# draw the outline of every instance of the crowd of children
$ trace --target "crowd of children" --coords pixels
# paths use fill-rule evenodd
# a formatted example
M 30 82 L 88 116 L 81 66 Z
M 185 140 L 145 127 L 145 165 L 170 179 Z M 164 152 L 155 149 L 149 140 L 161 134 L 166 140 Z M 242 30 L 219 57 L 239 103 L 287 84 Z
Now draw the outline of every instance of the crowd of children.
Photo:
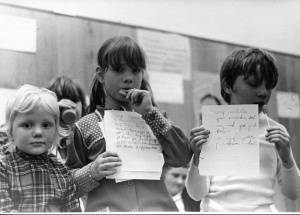
M 221 95 L 229 105 L 246 104 L 257 104 L 259 108 L 259 131 L 260 175 L 256 177 L 228 176 L 200 176 L 199 164 L 202 145 L 206 143 L 211 132 L 202 126 L 193 128 L 188 135 L 166 118 L 155 104 L 150 85 L 146 79 L 146 60 L 144 51 L 136 41 L 126 36 L 117 36 L 109 39 L 103 43 L 98 52 L 95 76 L 92 84 L 88 107 L 86 108 L 84 94 L 78 85 L 65 76 L 55 79 L 47 89 L 28 85 L 21 86 L 7 104 L 5 112 L 6 118 L 5 130 L 11 147 L 9 151 L 5 151 L 0 161 L 0 212 L 166 212 L 187 211 L 188 206 L 184 202 L 181 196 L 183 190 L 193 198 L 193 210 L 207 212 L 270 212 L 274 207 L 273 197 L 275 193 L 274 185 L 277 180 L 284 195 L 291 199 L 296 199 L 300 194 L 300 174 L 291 149 L 290 137 L 284 126 L 270 119 L 270 128 L 262 111 L 263 106 L 268 104 L 272 90 L 277 85 L 278 75 L 275 59 L 266 51 L 256 48 L 243 49 L 232 52 L 224 62 L 220 73 Z M 107 110 L 125 111 L 138 113 L 149 127 L 161 146 L 165 170 L 160 180 L 138 179 L 117 182 L 106 177 L 115 174 L 122 165 L 122 160 L 116 152 L 107 150 L 103 119 Z M 62 116 L 62 109 L 74 109 L 76 123 L 67 123 Z M 171 181 L 174 185 L 175 177 L 180 178 L 177 187 L 167 184 Z M 80 205 L 79 198 L 84 199 L 84 206 Z

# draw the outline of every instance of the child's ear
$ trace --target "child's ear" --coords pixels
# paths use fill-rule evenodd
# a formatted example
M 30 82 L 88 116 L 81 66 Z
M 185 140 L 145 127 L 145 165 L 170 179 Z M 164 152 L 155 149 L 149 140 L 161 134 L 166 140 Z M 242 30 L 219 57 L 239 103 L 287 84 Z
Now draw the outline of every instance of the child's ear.
M 104 73 L 105 73 L 103 69 L 99 66 L 96 68 L 96 76 L 97 80 L 101 83 L 104 83 Z
M 232 89 L 227 83 L 225 79 L 223 79 L 222 82 L 222 87 L 225 92 L 230 95 L 231 93 L 232 95 Z

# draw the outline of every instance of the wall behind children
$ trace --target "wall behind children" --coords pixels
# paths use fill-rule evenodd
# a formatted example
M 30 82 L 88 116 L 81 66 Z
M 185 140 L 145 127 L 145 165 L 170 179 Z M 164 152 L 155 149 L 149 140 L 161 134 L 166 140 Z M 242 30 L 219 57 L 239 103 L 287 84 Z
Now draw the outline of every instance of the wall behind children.
M 137 31 L 142 28 L 85 18 L 68 16 L 40 10 L 36 10 L 27 8 L 0 4 L 0 13 L 6 15 L 24 18 L 28 18 L 36 21 L 36 49 L 32 51 L 24 51 L 0 49 L 0 88 L 14 89 L 23 84 L 30 84 L 40 86 L 46 86 L 49 81 L 53 78 L 62 75 L 67 75 L 76 80 L 83 88 L 88 95 L 90 89 L 90 85 L 97 65 L 96 60 L 96 54 L 101 44 L 107 39 L 113 36 L 120 35 L 127 35 L 137 39 Z M 195 89 L 199 89 L 199 83 L 195 81 L 207 76 L 207 73 L 217 77 L 222 63 L 225 58 L 233 49 L 240 48 L 240 45 L 226 43 L 188 36 L 180 35 L 189 41 L 190 51 L 190 62 L 191 78 L 182 78 L 183 103 L 164 102 L 158 101 L 159 108 L 167 111 L 168 115 L 175 124 L 183 129 L 188 136 L 190 129 L 196 125 L 196 117 L 194 105 Z M 286 118 L 278 116 L 277 111 L 276 91 L 300 93 L 300 57 L 281 53 L 272 52 L 278 61 L 280 76 L 279 82 L 269 104 L 269 115 L 273 118 L 286 126 L 289 131 L 292 138 L 292 145 L 295 158 L 300 167 L 300 134 L 299 130 L 300 124 L 299 118 Z M 279 197 L 280 204 L 279 207 L 284 211 L 300 211 L 299 201 L 281 201 L 283 197 Z M 170 32 L 156 31 L 152 29 L 146 29 L 158 33 L 167 34 Z M 216 96 L 220 97 L 219 92 L 212 91 Z M 209 87 L 202 90 L 209 90 Z M 166 84 L 169 80 L 165 80 Z

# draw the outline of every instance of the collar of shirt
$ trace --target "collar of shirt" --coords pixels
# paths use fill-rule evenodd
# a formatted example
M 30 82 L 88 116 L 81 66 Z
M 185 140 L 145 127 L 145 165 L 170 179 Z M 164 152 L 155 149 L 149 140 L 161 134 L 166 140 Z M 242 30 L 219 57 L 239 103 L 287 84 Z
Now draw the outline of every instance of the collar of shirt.
M 42 161 L 47 160 L 49 159 L 48 152 L 48 151 L 45 152 L 41 154 L 37 155 L 28 154 L 28 153 L 22 151 L 17 148 L 16 149 L 16 153 L 25 160 L 33 161 L 31 160 Z

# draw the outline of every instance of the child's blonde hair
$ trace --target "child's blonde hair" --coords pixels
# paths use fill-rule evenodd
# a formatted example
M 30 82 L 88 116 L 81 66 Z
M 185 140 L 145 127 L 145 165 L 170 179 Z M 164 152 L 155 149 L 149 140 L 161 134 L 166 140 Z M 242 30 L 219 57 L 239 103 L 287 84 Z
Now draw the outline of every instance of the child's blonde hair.
M 36 108 L 41 106 L 46 109 L 47 112 L 53 115 L 55 121 L 55 125 L 56 129 L 54 141 L 52 146 L 49 150 L 50 153 L 54 148 L 56 148 L 59 142 L 59 138 L 67 136 L 69 134 L 69 130 L 63 128 L 59 126 L 59 120 L 60 114 L 57 97 L 55 93 L 45 88 L 41 88 L 34 86 L 26 84 L 18 88 L 17 92 L 9 99 L 6 105 L 5 116 L 6 125 L 5 123 L 5 129 L 10 141 L 13 141 L 12 132 L 13 127 L 13 123 L 18 113 L 29 113 L 35 110 Z

